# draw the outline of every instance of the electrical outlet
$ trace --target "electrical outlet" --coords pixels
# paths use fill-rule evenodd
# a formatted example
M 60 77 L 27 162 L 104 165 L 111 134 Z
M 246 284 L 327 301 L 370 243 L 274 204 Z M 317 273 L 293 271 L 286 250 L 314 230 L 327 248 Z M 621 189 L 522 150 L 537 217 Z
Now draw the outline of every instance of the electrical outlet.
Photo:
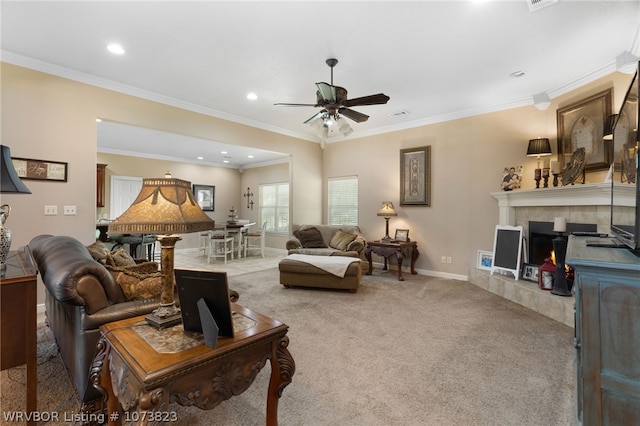
M 446 258 L 446 262 L 447 264 L 451 264 L 452 262 L 452 258 L 451 256 L 447 256 Z
M 44 215 L 57 215 L 57 206 L 55 205 L 45 205 L 44 208 Z
M 64 215 L 76 215 L 76 206 L 74 205 L 65 205 L 64 208 Z
M 441 256 L 441 263 L 446 263 L 447 258 L 445 257 L 447 256 Z

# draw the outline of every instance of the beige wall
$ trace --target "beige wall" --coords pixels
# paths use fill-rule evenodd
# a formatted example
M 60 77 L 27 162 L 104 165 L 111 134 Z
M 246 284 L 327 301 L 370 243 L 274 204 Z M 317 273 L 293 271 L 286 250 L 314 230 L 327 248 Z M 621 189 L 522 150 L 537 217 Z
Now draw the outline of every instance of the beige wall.
M 33 195 L 4 195 L 1 200 L 11 204 L 14 210 L 7 224 L 14 234 L 14 248 L 26 244 L 33 236 L 43 233 L 72 235 L 87 243 L 93 239 L 96 216 L 95 199 L 96 129 L 95 117 L 103 119 L 233 144 L 245 145 L 290 154 L 289 171 L 275 171 L 273 179 L 281 182 L 287 174 L 292 185 L 291 223 L 320 223 L 324 218 L 323 181 L 334 176 L 359 175 L 360 224 L 367 237 L 377 239 L 384 235 L 384 220 L 374 215 L 383 200 L 392 200 L 399 210 L 399 216 L 391 219 L 391 232 L 397 228 L 409 228 L 411 238 L 418 242 L 422 254 L 417 265 L 418 269 L 456 276 L 467 276 L 470 268 L 475 266 L 477 249 L 491 250 L 498 211 L 495 200 L 489 193 L 498 190 L 503 166 L 525 165 L 523 188 L 534 188 L 533 174 L 535 159 L 525 157 L 527 141 L 534 137 L 548 137 L 556 146 L 556 109 L 608 88 L 614 87 L 614 110 L 618 110 L 631 76 L 615 73 L 555 99 L 546 111 L 524 107 L 369 137 L 329 144 L 323 151 L 318 144 L 260 130 L 3 63 L 2 68 L 2 143 L 10 146 L 14 156 L 69 162 L 69 181 L 65 183 L 26 181 Z M 431 145 L 432 185 L 432 207 L 399 207 L 399 149 Z M 262 177 L 256 178 L 250 168 L 233 184 L 238 204 L 243 202 L 241 195 L 248 185 L 255 190 Z M 60 211 L 65 204 L 77 204 L 78 216 L 42 216 L 45 204 L 57 205 Z M 184 170 L 174 166 L 174 176 L 193 175 L 197 181 L 199 172 L 186 165 Z M 588 181 L 602 181 L 603 173 L 587 174 Z M 440 264 L 440 255 L 452 256 L 452 264 Z
M 191 136 L 207 140 L 248 146 L 285 153 L 291 155 L 291 178 L 299 184 L 292 187 L 291 207 L 302 222 L 321 222 L 321 200 L 322 180 L 320 146 L 314 143 L 233 123 L 193 112 L 172 107 L 16 66 L 1 63 L 1 130 L 2 144 L 9 146 L 13 156 L 20 157 L 68 162 L 68 182 L 26 181 L 32 195 L 1 195 L 0 202 L 12 205 L 12 213 L 6 224 L 13 234 L 13 248 L 22 247 L 38 234 L 70 235 L 87 244 L 95 239 L 96 203 L 95 188 L 96 183 L 97 139 L 96 118 Z M 43 216 L 44 205 L 57 205 L 59 214 L 55 216 Z M 62 211 L 64 205 L 76 205 L 77 216 L 63 216 Z M 236 183 L 235 189 L 240 203 L 242 184 Z M 39 292 L 39 303 L 43 302 L 43 294 Z M 174 170 L 176 178 L 181 171 Z M 309 193 L 318 194 L 310 198 Z
M 613 86 L 613 110 L 618 110 L 631 79 L 629 75 L 616 73 L 555 99 L 547 110 L 541 111 L 532 106 L 524 107 L 338 143 L 330 143 L 323 153 L 323 173 L 325 178 L 356 174 L 359 178 L 359 225 L 368 238 L 378 239 L 384 236 L 385 221 L 376 215 L 382 201 L 393 201 L 399 216 L 390 218 L 390 235 L 398 228 L 410 228 L 410 239 L 417 241 L 420 253 L 416 268 L 441 274 L 467 276 L 470 268 L 476 267 L 477 250 L 492 250 L 495 226 L 498 222 L 498 210 L 496 201 L 489 193 L 499 191 L 503 166 L 524 165 L 523 188 L 535 188 L 534 173 L 536 160 L 525 155 L 529 138 L 544 137 L 550 138 L 555 155 L 557 148 L 556 110 Z M 431 207 L 399 206 L 400 167 L 399 149 L 431 145 Z M 600 182 L 605 178 L 606 171 L 587 174 L 587 182 Z M 441 264 L 441 256 L 452 256 L 452 264 Z

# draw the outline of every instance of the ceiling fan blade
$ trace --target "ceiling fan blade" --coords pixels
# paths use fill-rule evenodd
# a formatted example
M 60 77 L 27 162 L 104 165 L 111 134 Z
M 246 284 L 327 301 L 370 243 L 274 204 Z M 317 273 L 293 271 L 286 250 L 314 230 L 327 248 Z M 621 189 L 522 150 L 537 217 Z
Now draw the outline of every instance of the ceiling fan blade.
M 371 105 L 386 104 L 390 98 L 382 93 L 372 95 L 355 98 L 346 100 L 342 102 L 342 105 L 347 107 L 356 106 Z
M 323 109 L 305 121 L 304 120 L 304 124 L 307 124 L 320 117 L 327 112 L 326 109 Z
M 335 87 L 329 84 L 322 82 L 316 84 L 318 92 L 322 98 L 327 102 L 331 103 L 335 102 L 336 98 L 336 94 Z
M 318 106 L 315 104 L 309 104 L 291 103 L 276 103 L 273 105 L 278 106 L 303 106 L 308 107 L 306 106 L 313 107 Z
M 344 116 L 349 118 L 359 123 L 364 122 L 368 120 L 369 116 L 348 108 L 340 107 L 342 108 L 339 108 L 338 112 Z

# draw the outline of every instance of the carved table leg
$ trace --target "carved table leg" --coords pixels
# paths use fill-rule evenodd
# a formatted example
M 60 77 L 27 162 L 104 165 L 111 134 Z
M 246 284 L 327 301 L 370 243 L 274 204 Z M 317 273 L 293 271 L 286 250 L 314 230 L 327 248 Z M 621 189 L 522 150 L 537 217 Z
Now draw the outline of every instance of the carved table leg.
M 417 271 L 415 269 L 415 263 L 419 255 L 419 252 L 416 245 L 416 247 L 414 247 L 412 251 L 411 262 L 411 274 L 416 275 L 417 273 Z
M 268 392 L 266 422 L 267 426 L 278 426 L 277 416 L 278 402 L 285 387 L 291 383 L 295 370 L 295 363 L 290 353 L 287 348 L 289 343 L 289 339 L 286 335 L 272 344 L 271 364 L 271 373 Z
M 366 275 L 371 275 L 372 273 L 372 264 L 371 247 L 368 246 L 365 251 L 365 256 L 368 261 L 369 266 L 368 271 L 367 273 L 366 271 Z
M 108 425 L 121 425 L 121 418 L 118 400 L 115 395 L 113 389 L 110 374 L 109 355 L 110 357 L 110 346 L 106 338 L 101 337 L 97 345 L 96 355 L 92 363 L 90 373 L 90 379 L 93 385 L 103 396 L 103 401 L 106 401 L 107 406 Z
M 404 277 L 402 275 L 402 269 L 403 257 L 404 257 L 401 249 L 398 249 L 396 253 L 397 257 L 398 265 L 398 280 L 400 281 L 404 281 Z

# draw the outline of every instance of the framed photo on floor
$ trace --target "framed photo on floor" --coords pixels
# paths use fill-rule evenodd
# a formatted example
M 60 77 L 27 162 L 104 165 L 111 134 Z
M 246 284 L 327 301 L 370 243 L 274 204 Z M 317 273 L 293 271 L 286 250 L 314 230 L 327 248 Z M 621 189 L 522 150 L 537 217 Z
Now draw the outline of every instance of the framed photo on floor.
M 477 261 L 477 268 L 480 269 L 487 270 L 491 270 L 491 269 L 493 262 L 493 252 L 490 251 L 478 250 Z
M 529 263 L 524 263 L 522 270 L 522 279 L 536 283 L 538 283 L 539 269 L 539 265 L 537 265 Z

